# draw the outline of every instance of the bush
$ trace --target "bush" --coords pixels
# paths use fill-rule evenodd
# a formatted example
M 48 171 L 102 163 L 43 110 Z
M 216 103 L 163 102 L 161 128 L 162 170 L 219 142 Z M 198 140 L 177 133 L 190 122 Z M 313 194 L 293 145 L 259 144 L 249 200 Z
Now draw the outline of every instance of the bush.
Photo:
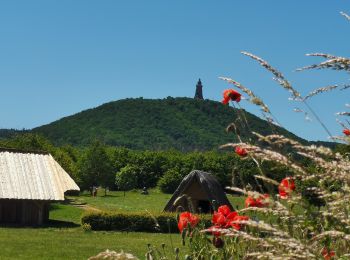
M 173 213 L 146 214 L 143 212 L 138 213 L 104 212 L 89 212 L 84 214 L 81 220 L 83 226 L 89 224 L 92 230 L 119 231 L 124 231 L 145 232 L 174 233 L 178 233 L 177 220 L 177 214 Z M 204 215 L 201 219 L 203 219 L 206 226 L 210 226 L 211 216 Z
M 118 189 L 124 191 L 124 192 L 135 188 L 137 187 L 137 175 L 139 174 L 140 170 L 139 168 L 135 166 L 128 165 L 120 169 L 120 171 L 116 173 L 115 184 L 117 185 Z
M 182 181 L 183 177 L 178 171 L 174 169 L 170 169 L 162 176 L 158 182 L 158 186 L 162 192 L 167 193 L 174 193 L 174 192 Z

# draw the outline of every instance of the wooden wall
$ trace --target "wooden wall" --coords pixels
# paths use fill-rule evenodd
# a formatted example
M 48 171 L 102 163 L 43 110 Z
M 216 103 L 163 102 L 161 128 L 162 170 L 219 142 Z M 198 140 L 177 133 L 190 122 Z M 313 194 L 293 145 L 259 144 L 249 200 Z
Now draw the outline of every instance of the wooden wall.
M 49 217 L 49 202 L 47 201 L 18 200 L 0 199 L 0 223 L 5 223 L 27 225 L 40 225 L 47 221 Z

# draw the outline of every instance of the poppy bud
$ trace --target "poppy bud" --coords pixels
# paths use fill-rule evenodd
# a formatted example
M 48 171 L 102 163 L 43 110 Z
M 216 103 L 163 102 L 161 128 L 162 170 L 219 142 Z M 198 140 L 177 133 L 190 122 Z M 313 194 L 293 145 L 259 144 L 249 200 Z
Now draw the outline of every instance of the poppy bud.
M 217 248 L 222 248 L 224 245 L 224 241 L 219 237 L 214 236 L 213 239 L 213 245 Z
M 240 156 L 243 157 L 247 156 L 248 153 L 247 150 L 239 146 L 238 145 L 235 149 L 235 153 Z

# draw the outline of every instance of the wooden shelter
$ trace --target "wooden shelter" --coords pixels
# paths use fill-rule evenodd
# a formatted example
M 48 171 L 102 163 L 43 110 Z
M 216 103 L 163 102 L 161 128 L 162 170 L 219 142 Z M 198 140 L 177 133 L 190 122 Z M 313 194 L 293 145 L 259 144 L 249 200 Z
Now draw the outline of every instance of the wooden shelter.
M 9 149 L 0 149 L 0 223 L 8 223 L 30 225 L 40 225 L 49 219 L 49 203 L 56 201 L 63 201 L 65 192 L 70 190 L 79 191 L 80 189 L 68 174 L 54 159 L 49 153 L 40 152 L 27 152 Z
M 228 205 L 233 211 L 233 208 L 228 199 L 225 193 L 223 188 L 213 175 L 202 171 L 194 170 L 184 178 L 175 192 L 163 210 L 166 211 L 172 212 L 179 211 L 189 211 L 195 213 L 210 213 L 219 206 L 224 205 Z

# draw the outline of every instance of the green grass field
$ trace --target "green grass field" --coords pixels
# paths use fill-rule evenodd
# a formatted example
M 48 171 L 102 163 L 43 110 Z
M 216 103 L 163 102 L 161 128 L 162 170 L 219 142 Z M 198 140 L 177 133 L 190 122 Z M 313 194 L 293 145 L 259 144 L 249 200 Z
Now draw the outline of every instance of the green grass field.
M 159 212 L 163 211 L 164 207 L 172 195 L 170 194 L 165 194 L 156 189 L 151 189 L 153 190 L 149 190 L 149 195 L 141 195 L 139 190 L 126 192 L 126 194 L 124 197 L 124 192 L 118 191 L 112 191 L 108 192 L 106 198 L 104 195 L 104 190 L 99 190 L 97 197 L 93 197 L 88 193 L 84 193 L 77 197 L 69 196 L 68 198 L 72 204 L 79 204 L 91 206 L 98 209 L 102 210 L 119 211 L 129 211 L 138 212 L 147 210 L 153 212 Z M 240 209 L 244 207 L 244 198 L 235 196 L 228 195 L 229 200 L 234 207 Z
M 126 252 L 130 252 L 142 259 L 147 251 L 147 244 L 150 243 L 159 247 L 162 243 L 166 244 L 168 253 L 172 252 L 169 234 L 140 233 L 100 232 L 85 232 L 80 228 L 0 228 L 0 242 L 1 246 L 0 255 L 0 259 L 85 259 L 107 249 L 119 251 L 123 250 Z M 174 246 L 181 248 L 181 237 L 177 234 L 172 234 L 171 236 Z M 185 250 L 184 247 L 181 251 Z
M 127 192 L 125 198 L 123 192 L 109 192 L 108 196 L 104 197 L 104 192 L 102 189 L 95 199 L 88 194 L 83 194 L 77 197 L 69 196 L 67 201 L 63 203 L 55 203 L 51 205 L 50 216 L 50 222 L 43 227 L 38 228 L 0 227 L 0 259 L 85 259 L 107 249 L 119 251 L 121 250 L 132 253 L 143 260 L 147 249 L 147 244 L 151 244 L 157 246 L 160 250 L 162 242 L 166 244 L 166 253 L 173 256 L 172 252 L 174 247 L 178 247 L 183 256 L 186 252 L 186 247 L 182 247 L 181 242 L 181 236 L 178 234 L 170 234 L 140 233 L 132 232 L 128 233 L 95 231 L 89 232 L 84 231 L 80 226 L 80 219 L 85 208 L 91 207 L 102 210 L 133 211 L 142 211 L 161 212 L 171 195 L 162 193 L 157 190 L 150 190 L 150 195 L 141 195 L 139 191 L 133 191 Z M 232 204 L 242 206 L 243 200 L 240 198 L 229 196 Z
M 119 251 L 121 250 L 132 253 L 142 259 L 147 251 L 147 244 L 151 244 L 160 248 L 162 243 L 166 243 L 166 251 L 169 255 L 173 250 L 171 244 L 175 247 L 179 247 L 181 252 L 185 252 L 186 248 L 181 247 L 181 237 L 177 234 L 170 234 L 138 233 L 134 232 L 130 233 L 114 232 L 85 232 L 80 226 L 80 218 L 83 210 L 72 205 L 68 205 L 56 203 L 51 205 L 50 218 L 50 222 L 43 227 L 37 228 L 0 227 L 0 242 L 1 246 L 0 255 L 0 259 L 85 259 L 107 249 Z
M 126 192 L 124 197 L 124 192 L 116 191 L 112 191 L 108 192 L 106 198 L 104 195 L 104 190 L 99 190 L 97 197 L 93 197 L 88 193 L 84 193 L 77 197 L 68 197 L 73 203 L 80 204 L 85 204 L 102 210 L 106 210 L 129 211 L 142 211 L 147 210 L 153 212 L 161 212 L 171 196 L 170 194 L 164 194 L 158 190 L 154 189 L 149 191 L 150 195 L 144 195 L 140 194 L 140 191 L 132 191 Z

